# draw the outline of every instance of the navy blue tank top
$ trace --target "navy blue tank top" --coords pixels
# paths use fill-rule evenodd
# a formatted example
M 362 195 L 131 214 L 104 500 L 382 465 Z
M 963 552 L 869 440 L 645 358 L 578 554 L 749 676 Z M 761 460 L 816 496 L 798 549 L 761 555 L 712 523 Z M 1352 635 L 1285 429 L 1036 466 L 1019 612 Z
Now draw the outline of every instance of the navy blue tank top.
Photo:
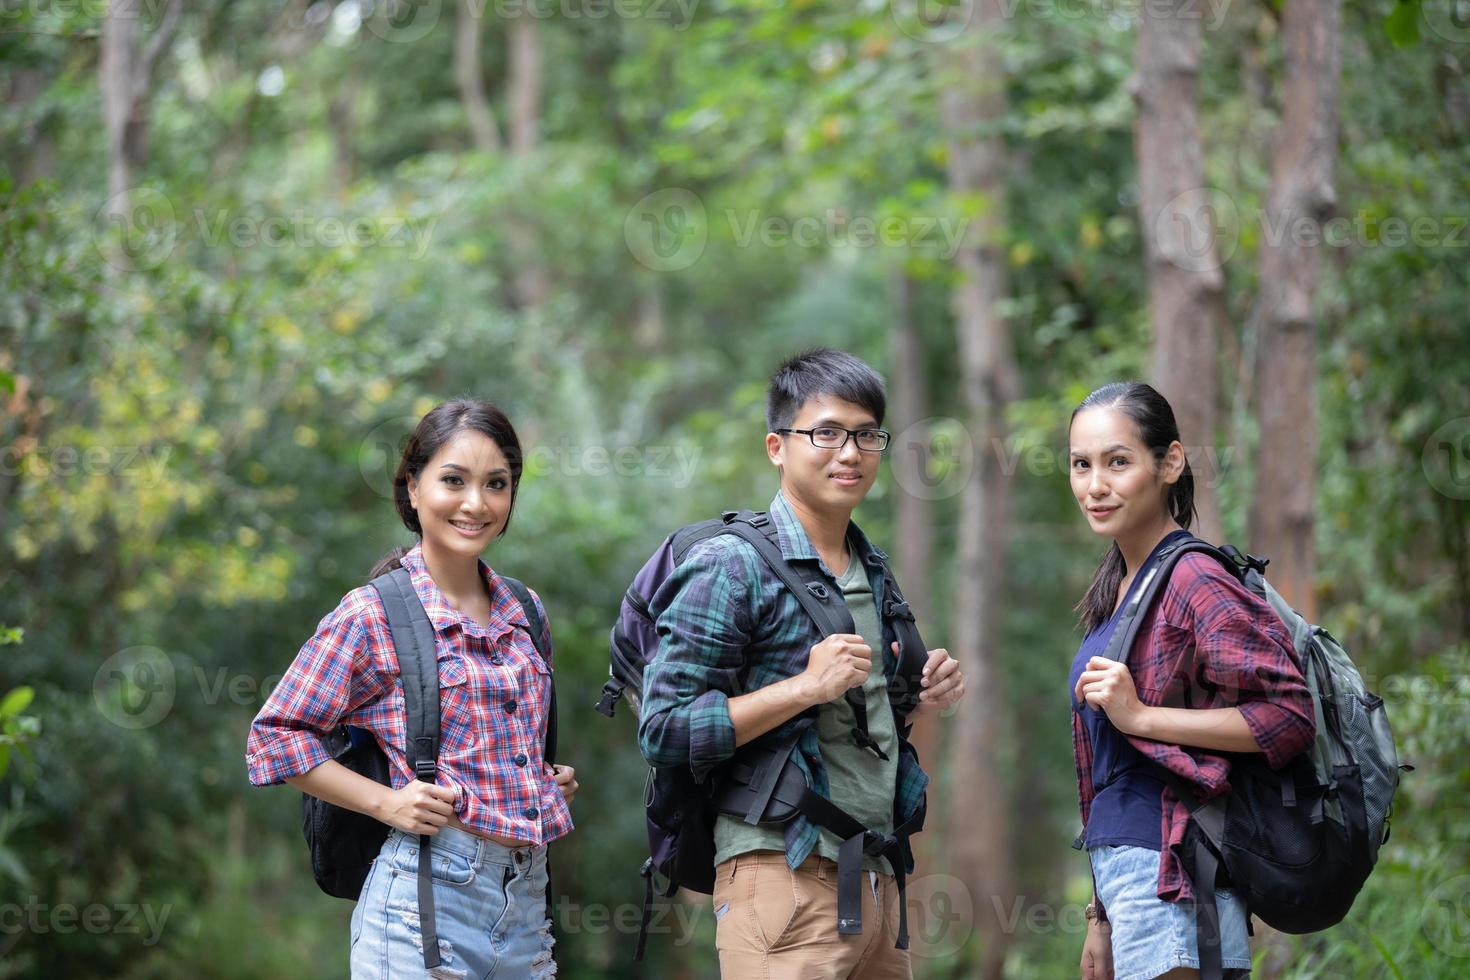
M 1162 793 L 1165 783 L 1156 764 L 1143 755 L 1114 727 L 1104 711 L 1085 704 L 1079 708 L 1074 701 L 1072 710 L 1079 711 L 1092 745 L 1092 780 L 1095 792 L 1086 829 L 1086 846 L 1115 845 L 1136 845 L 1159 851 L 1162 847 Z M 1116 628 L 1123 608 L 1165 545 L 1189 537 L 1188 531 L 1174 531 L 1158 543 L 1134 578 L 1124 599 L 1111 618 L 1083 638 L 1069 674 L 1068 689 L 1069 701 L 1089 658 L 1104 655 Z

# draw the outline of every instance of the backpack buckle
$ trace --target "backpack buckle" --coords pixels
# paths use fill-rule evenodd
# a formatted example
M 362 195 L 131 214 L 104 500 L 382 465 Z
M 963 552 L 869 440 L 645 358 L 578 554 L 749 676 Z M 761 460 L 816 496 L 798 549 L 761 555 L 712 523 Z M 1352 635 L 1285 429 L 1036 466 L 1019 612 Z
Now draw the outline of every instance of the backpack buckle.
M 826 601 L 829 597 L 830 593 L 824 584 L 817 582 L 806 583 L 806 587 L 811 594 L 820 601 Z
M 911 621 L 915 619 L 908 603 L 901 599 L 889 599 L 884 602 L 883 615 L 884 619 L 902 619 Z

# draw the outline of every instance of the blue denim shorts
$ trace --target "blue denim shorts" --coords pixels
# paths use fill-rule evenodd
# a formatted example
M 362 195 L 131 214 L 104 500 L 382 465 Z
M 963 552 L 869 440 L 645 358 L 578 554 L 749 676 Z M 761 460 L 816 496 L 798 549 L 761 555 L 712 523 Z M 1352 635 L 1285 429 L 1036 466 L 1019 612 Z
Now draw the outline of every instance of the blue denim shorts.
M 1098 897 L 1110 922 L 1114 980 L 1148 980 L 1180 967 L 1199 969 L 1196 914 L 1193 904 L 1168 902 L 1157 898 L 1160 852 L 1146 847 L 1103 845 L 1089 848 Z M 1216 893 L 1220 921 L 1222 963 L 1226 978 L 1249 977 L 1251 964 L 1245 908 L 1233 891 L 1219 888 Z
M 556 974 L 550 923 L 546 916 L 547 863 L 545 846 L 510 848 L 447 826 L 432 837 L 432 883 L 441 966 L 427 975 L 436 978 L 543 980 Z M 392 829 L 369 872 L 351 920 L 351 975 L 354 980 L 393 980 L 425 976 L 417 901 L 419 836 Z

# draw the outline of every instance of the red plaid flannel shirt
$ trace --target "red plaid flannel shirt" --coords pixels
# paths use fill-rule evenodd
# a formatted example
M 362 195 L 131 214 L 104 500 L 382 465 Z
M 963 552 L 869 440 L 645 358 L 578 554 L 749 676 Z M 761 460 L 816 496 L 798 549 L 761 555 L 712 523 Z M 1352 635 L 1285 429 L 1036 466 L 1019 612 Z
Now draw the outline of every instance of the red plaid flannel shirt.
M 540 844 L 554 840 L 572 830 L 571 812 L 543 758 L 543 741 L 550 701 L 550 668 L 535 648 L 520 602 L 483 560 L 479 567 L 491 598 L 490 624 L 485 627 L 451 607 L 428 573 L 418 545 L 402 558 L 435 632 L 440 688 L 441 732 L 438 784 L 459 787 L 456 813 L 473 830 Z M 342 722 L 372 731 L 389 760 L 393 787 L 400 788 L 413 778 L 404 752 L 406 715 L 399 671 L 382 601 L 374 588 L 365 585 L 347 594 L 304 645 L 253 721 L 246 746 L 249 778 L 254 785 L 272 785 L 316 767 L 329 758 L 319 738 Z M 532 594 L 546 624 L 539 598 Z
M 1277 767 L 1307 748 L 1315 737 L 1314 709 L 1287 632 L 1276 613 L 1208 555 L 1190 554 L 1181 558 L 1151 611 L 1145 617 L 1127 664 L 1142 704 L 1200 709 L 1238 706 L 1271 767 Z M 1184 779 L 1206 798 L 1229 792 L 1230 759 L 1215 752 L 1126 735 L 1141 753 Z M 1173 849 L 1183 842 L 1189 810 L 1167 785 L 1162 792 L 1162 841 L 1157 896 L 1168 901 L 1193 900 L 1194 892 Z M 1093 798 L 1091 741 L 1078 713 L 1072 711 L 1072 727 L 1081 816 L 1085 828 Z

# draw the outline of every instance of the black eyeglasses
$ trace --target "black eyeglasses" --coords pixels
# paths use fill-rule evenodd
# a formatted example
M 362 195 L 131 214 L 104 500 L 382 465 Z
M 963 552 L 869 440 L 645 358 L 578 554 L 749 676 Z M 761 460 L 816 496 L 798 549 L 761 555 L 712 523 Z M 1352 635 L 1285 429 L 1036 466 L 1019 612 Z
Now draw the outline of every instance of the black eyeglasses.
M 782 434 L 802 434 L 808 436 L 814 447 L 822 449 L 842 449 L 850 438 L 854 439 L 859 450 L 869 452 L 880 452 L 886 449 L 891 435 L 885 430 L 873 428 L 854 430 L 833 426 L 821 426 L 810 429 L 783 428 L 775 430 Z

